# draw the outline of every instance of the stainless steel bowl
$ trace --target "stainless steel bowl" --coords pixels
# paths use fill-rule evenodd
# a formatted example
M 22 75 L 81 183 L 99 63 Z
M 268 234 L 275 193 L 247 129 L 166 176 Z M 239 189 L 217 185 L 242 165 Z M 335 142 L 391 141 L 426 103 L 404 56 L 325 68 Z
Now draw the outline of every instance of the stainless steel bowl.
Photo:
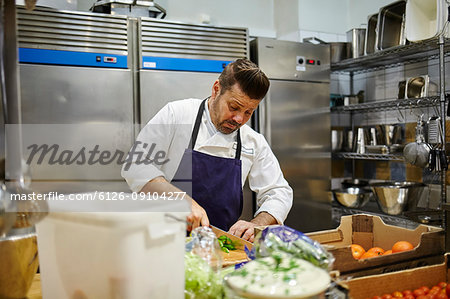
M 407 210 L 413 210 L 416 206 L 426 186 L 425 184 L 413 182 L 380 182 L 371 184 L 371 188 L 376 196 L 376 200 L 381 210 L 385 213 L 391 215 L 398 215 Z
M 367 204 L 373 196 L 373 192 L 368 188 L 349 187 L 351 188 L 339 189 L 332 191 L 334 197 L 337 202 L 346 207 L 353 208 L 360 208 Z
M 357 188 L 361 187 L 365 187 L 369 185 L 369 181 L 364 179 L 359 179 L 355 178 L 357 179 L 344 179 L 341 183 L 343 189 L 354 187 L 358 187 Z

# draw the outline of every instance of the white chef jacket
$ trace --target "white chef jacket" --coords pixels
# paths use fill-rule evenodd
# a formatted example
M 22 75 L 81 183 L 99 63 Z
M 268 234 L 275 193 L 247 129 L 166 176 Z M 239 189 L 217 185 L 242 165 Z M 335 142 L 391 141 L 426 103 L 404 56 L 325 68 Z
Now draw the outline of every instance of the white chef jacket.
M 144 152 L 141 158 L 147 156 L 146 162 L 152 160 L 157 152 L 160 151 L 159 159 L 154 159 L 160 163 L 134 163 L 138 158 L 138 154 L 131 155 L 133 163 L 123 165 L 121 173 L 132 191 L 139 192 L 147 182 L 158 176 L 163 176 L 170 182 L 175 174 L 184 152 L 188 146 L 199 107 L 202 101 L 198 99 L 187 99 L 168 103 L 149 121 L 139 134 L 135 146 L 135 153 Z M 281 224 L 285 220 L 292 205 L 293 191 L 283 176 L 280 166 L 263 135 L 256 132 L 246 124 L 240 128 L 242 147 L 241 155 L 242 167 L 242 187 L 248 176 L 250 189 L 256 193 L 258 207 L 255 216 L 261 212 L 268 212 Z M 237 131 L 230 134 L 223 134 L 216 129 L 210 118 L 207 104 L 204 110 L 194 150 L 219 157 L 234 158 L 237 146 L 236 137 Z M 153 146 L 153 153 L 148 155 L 149 149 Z M 162 153 L 166 153 L 165 157 L 161 158 Z

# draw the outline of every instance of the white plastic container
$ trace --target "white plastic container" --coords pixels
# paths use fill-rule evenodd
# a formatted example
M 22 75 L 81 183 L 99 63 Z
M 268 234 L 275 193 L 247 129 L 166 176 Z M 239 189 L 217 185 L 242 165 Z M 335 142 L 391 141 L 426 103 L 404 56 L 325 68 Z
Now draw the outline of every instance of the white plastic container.
M 406 39 L 410 41 L 415 42 L 428 39 L 439 36 L 444 29 L 448 16 L 448 6 L 445 0 L 408 0 L 406 4 L 405 22 Z M 443 35 L 448 36 L 448 29 Z
M 174 210 L 186 212 L 116 212 L 51 213 L 37 225 L 39 255 L 43 298 L 47 299 L 84 298 L 90 299 L 155 298 L 184 298 L 184 255 L 186 226 L 185 222 L 175 220 L 167 214 L 183 219 L 188 215 L 188 204 L 184 201 L 165 203 L 179 206 Z

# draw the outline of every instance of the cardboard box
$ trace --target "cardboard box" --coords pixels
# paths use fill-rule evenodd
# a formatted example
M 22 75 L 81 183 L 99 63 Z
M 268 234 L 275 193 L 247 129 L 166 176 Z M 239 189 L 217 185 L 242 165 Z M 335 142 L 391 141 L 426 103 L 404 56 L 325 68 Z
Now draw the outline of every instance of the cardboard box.
M 432 287 L 443 281 L 448 282 L 450 277 L 450 273 L 448 267 L 448 255 L 447 255 L 444 263 L 436 265 L 421 267 L 413 269 L 390 273 L 375 275 L 352 279 L 344 282 L 340 282 L 341 285 L 348 289 L 349 297 L 355 299 L 360 299 L 371 298 L 378 295 L 391 294 L 395 291 L 414 290 L 422 286 Z
M 403 263 L 399 268 L 412 267 L 415 261 L 415 266 L 421 266 L 420 262 L 428 263 L 440 261 L 438 255 L 442 256 L 445 250 L 444 237 L 444 233 L 443 229 L 431 226 L 421 225 L 412 230 L 385 224 L 380 217 L 369 215 L 362 214 L 341 217 L 341 223 L 337 229 L 310 233 L 306 234 L 311 238 L 321 243 L 332 253 L 335 258 L 333 270 L 338 270 L 342 275 L 353 276 L 353 277 L 376 273 L 383 273 L 391 271 L 395 271 L 395 265 Z M 413 250 L 396 253 L 389 255 L 370 258 L 362 260 L 353 259 L 350 244 L 359 244 L 367 250 L 372 247 L 377 246 L 387 250 L 391 248 L 395 242 L 401 240 L 409 241 L 415 247 Z

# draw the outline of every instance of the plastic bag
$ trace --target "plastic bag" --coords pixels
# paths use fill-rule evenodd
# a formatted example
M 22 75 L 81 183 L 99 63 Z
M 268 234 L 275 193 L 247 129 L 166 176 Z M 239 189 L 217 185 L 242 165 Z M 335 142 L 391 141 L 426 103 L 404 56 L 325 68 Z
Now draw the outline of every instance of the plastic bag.
M 222 280 L 227 273 L 234 271 L 234 267 L 222 269 L 222 258 L 220 246 L 216 236 L 210 227 L 198 227 L 192 231 L 191 236 L 186 244 L 185 263 L 185 299 L 204 299 L 223 298 L 224 292 Z
M 211 228 L 202 226 L 198 227 L 191 232 L 191 237 L 190 241 L 186 245 L 186 251 L 191 252 L 197 255 L 207 262 L 212 268 L 216 271 L 222 268 L 222 259 L 221 250 L 216 236 Z
M 302 233 L 286 226 L 269 226 L 260 233 L 256 238 L 251 253 L 251 258 L 257 258 L 271 256 L 275 253 L 280 252 L 288 253 L 294 257 L 306 260 L 321 268 L 331 270 L 334 260 L 333 255 L 326 250 L 321 244 L 311 239 Z

